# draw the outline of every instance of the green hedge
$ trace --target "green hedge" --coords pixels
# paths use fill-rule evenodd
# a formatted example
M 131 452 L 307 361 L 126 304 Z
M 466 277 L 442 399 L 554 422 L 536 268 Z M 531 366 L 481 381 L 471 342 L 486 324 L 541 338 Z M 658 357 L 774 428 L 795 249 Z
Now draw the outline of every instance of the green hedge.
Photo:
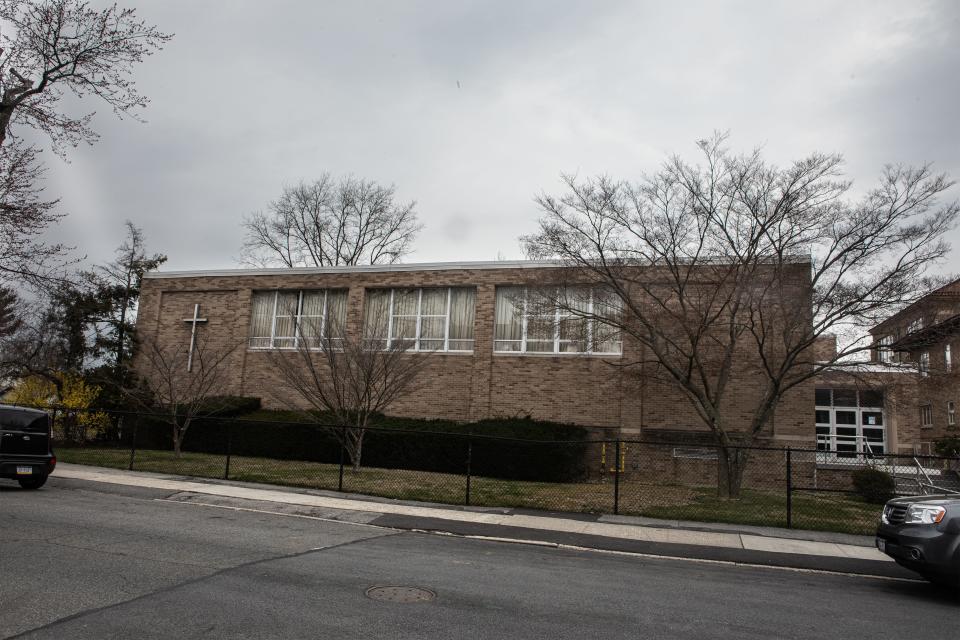
M 469 446 L 471 450 L 471 472 L 477 475 L 508 479 L 562 482 L 584 480 L 587 474 L 587 430 L 581 427 L 522 418 L 496 419 L 463 424 L 442 420 L 422 420 L 378 415 L 374 417 L 365 438 L 362 459 L 362 466 L 458 473 L 465 473 Z M 209 418 L 196 421 L 185 438 L 184 450 L 209 453 L 226 453 L 228 448 L 235 455 L 339 463 L 341 447 L 330 429 L 303 421 L 304 415 L 291 412 L 254 411 L 239 419 Z M 167 449 L 173 448 L 170 427 L 155 419 L 139 421 L 136 440 L 138 448 Z M 319 422 L 325 416 L 314 416 Z

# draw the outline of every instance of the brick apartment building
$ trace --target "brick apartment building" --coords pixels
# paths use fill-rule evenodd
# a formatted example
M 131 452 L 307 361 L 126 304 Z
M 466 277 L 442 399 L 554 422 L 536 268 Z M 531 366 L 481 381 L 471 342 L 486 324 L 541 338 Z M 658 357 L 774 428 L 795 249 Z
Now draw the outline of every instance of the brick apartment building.
M 388 412 L 397 415 L 470 421 L 489 417 L 518 416 L 597 427 L 632 436 L 696 439 L 705 435 L 703 425 L 679 390 L 660 380 L 615 365 L 644 360 L 637 344 L 587 326 L 588 341 L 562 335 L 549 323 L 514 311 L 521 292 L 553 281 L 561 275 L 555 263 L 505 262 L 151 273 L 144 279 L 137 324 L 139 336 L 165 344 L 189 342 L 195 308 L 206 321 L 195 329 L 209 345 L 243 345 L 230 354 L 228 393 L 260 397 L 267 408 L 302 405 L 271 362 L 272 349 L 293 347 L 293 321 L 286 309 L 294 309 L 304 318 L 326 318 L 326 323 L 344 323 L 348 331 L 358 331 L 371 308 L 389 309 L 389 339 L 410 339 L 414 347 L 433 351 L 414 391 L 396 402 Z M 780 403 L 762 439 L 778 445 L 813 447 L 815 436 L 812 420 L 813 383 L 791 391 Z M 746 373 L 730 382 L 728 415 L 747 424 L 758 386 Z M 798 263 L 796 275 L 801 287 L 809 267 Z
M 897 421 L 901 450 L 913 450 L 919 453 L 929 453 L 934 442 L 947 436 L 957 434 L 957 403 L 960 399 L 960 379 L 954 360 L 960 336 L 960 279 L 933 291 L 870 330 L 875 346 L 872 355 L 874 366 L 901 373 L 889 375 L 887 383 L 901 387 L 896 400 L 889 409 L 893 419 Z

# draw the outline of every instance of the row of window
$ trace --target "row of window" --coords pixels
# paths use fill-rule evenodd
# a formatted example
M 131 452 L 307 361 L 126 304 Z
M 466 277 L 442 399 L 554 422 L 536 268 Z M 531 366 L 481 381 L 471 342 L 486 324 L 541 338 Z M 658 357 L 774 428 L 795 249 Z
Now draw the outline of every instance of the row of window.
M 889 348 L 893 341 L 893 336 L 885 336 L 878 341 L 877 346 L 877 356 L 879 361 L 883 363 L 891 363 L 897 361 L 902 361 L 902 358 L 897 358 L 895 353 Z M 920 375 L 925 377 L 929 375 L 930 371 L 930 351 L 922 351 L 919 356 L 918 368 Z M 944 372 L 948 373 L 952 372 L 952 349 L 950 344 L 944 345 L 943 356 Z
M 921 376 L 926 377 L 930 374 L 930 351 L 925 351 L 920 354 L 920 360 L 918 366 L 919 372 Z M 945 344 L 943 354 L 944 372 L 947 373 L 952 372 L 952 350 L 950 344 Z
M 621 310 L 617 299 L 595 288 L 531 289 L 520 287 L 497 287 L 493 350 L 505 353 L 540 353 L 621 354 L 622 342 L 615 324 Z M 471 352 L 474 348 L 475 303 L 476 289 L 467 287 L 387 289 L 367 289 L 364 305 L 363 337 L 389 348 L 399 345 L 417 351 Z M 299 291 L 257 291 L 253 292 L 249 344 L 251 348 L 293 349 L 304 344 L 310 348 L 320 348 L 324 339 L 334 343 L 342 338 L 346 324 L 347 290 L 303 290 Z
M 933 413 L 933 408 L 931 404 L 925 404 L 920 406 L 920 423 L 922 428 L 931 428 L 934 426 Z M 955 401 L 947 401 L 946 405 L 947 421 L 947 426 L 955 426 L 956 422 Z

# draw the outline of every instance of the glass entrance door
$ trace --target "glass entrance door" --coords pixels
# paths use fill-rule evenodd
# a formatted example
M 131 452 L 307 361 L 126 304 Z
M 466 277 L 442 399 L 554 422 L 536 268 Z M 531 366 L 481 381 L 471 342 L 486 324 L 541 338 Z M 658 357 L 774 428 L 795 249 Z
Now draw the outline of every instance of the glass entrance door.
M 875 455 L 884 453 L 886 449 L 885 425 L 882 392 L 873 390 L 837 389 L 822 389 L 816 389 L 815 424 L 818 450 L 832 452 L 837 458 L 854 457 L 859 454 Z

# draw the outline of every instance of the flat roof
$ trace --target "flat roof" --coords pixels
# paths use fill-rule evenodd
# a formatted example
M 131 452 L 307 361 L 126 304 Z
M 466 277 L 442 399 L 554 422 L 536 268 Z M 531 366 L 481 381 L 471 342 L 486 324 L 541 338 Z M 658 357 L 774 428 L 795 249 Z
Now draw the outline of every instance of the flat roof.
M 521 261 L 438 262 L 432 263 L 402 263 L 378 265 L 364 265 L 321 267 L 240 268 L 230 269 L 173 271 L 152 271 L 145 274 L 144 279 L 182 278 L 220 276 L 285 275 L 311 275 L 357 273 L 400 272 L 454 270 L 483 270 L 541 268 L 558 268 L 566 265 L 560 261 L 537 261 L 527 260 Z
M 145 273 L 144 278 L 149 279 L 204 277 L 283 275 L 307 275 L 402 272 L 458 270 L 495 270 L 518 269 L 555 268 L 571 267 L 570 263 L 554 260 L 515 260 L 513 261 L 477 261 L 455 262 L 404 263 L 374 265 L 363 265 L 316 267 L 296 267 L 244 268 L 172 271 L 153 271 Z M 809 256 L 787 256 L 785 261 L 795 264 L 809 263 Z

